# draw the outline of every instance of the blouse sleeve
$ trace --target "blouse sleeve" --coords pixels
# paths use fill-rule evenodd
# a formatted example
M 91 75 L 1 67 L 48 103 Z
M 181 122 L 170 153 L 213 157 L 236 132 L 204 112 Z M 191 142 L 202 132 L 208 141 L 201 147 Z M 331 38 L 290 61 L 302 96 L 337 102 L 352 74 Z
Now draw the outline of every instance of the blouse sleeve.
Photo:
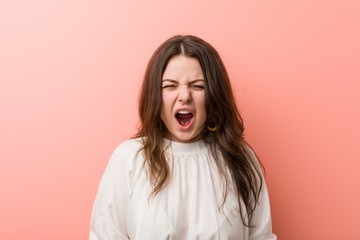
M 101 179 L 96 197 L 94 203 L 90 223 L 90 233 L 89 240 L 121 240 L 128 239 L 127 226 L 127 218 L 126 220 L 128 200 L 130 195 L 130 177 L 131 173 L 130 169 L 126 164 L 126 160 L 122 150 L 118 147 L 113 153 Z
M 260 192 L 259 199 L 251 220 L 249 231 L 249 240 L 277 240 L 277 236 L 272 232 L 272 223 L 271 216 L 270 203 L 267 186 L 264 178 L 262 175 L 262 187 Z M 251 156 L 258 165 L 259 170 L 261 167 L 259 163 L 256 155 L 252 149 L 248 145 L 248 150 Z
M 272 233 L 272 224 L 269 199 L 267 187 L 264 179 L 263 181 L 263 185 L 260 194 L 259 198 L 259 202 L 256 207 L 252 220 L 250 225 L 253 226 L 249 228 L 249 240 L 277 240 L 277 239 L 276 235 Z

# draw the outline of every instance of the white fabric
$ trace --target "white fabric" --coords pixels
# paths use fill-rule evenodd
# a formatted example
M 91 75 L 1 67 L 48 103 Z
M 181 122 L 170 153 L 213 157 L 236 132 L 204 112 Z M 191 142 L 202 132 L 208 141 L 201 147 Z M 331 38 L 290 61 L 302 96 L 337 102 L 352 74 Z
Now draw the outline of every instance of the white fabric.
M 230 190 L 226 199 L 225 205 L 221 208 L 223 201 L 223 181 L 211 156 L 204 142 L 200 141 L 188 144 L 166 141 L 170 146 L 166 151 L 167 158 L 171 166 L 173 166 L 171 179 L 168 185 L 153 198 L 149 197 L 152 188 L 149 182 L 146 171 L 143 166 L 144 160 L 141 153 L 137 154 L 142 145 L 140 139 L 131 139 L 124 142 L 116 149 L 111 157 L 100 183 L 98 191 L 93 208 L 90 227 L 90 240 L 120 240 L 124 239 L 139 240 L 220 240 L 234 239 L 241 240 L 277 240 L 276 236 L 272 232 L 270 209 L 268 194 L 265 182 L 263 186 L 260 198 L 260 203 L 257 207 L 251 223 L 255 228 L 248 228 L 243 225 L 239 214 L 236 210 L 237 202 L 235 196 Z

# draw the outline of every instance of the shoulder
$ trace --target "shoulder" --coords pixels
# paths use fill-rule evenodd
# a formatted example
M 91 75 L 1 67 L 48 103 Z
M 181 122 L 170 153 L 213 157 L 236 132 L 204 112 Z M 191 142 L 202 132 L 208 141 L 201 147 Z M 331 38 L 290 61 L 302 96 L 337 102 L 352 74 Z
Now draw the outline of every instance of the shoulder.
M 135 160 L 142 156 L 141 153 L 142 145 L 143 147 L 142 141 L 139 137 L 134 139 L 129 139 L 124 141 L 117 146 L 111 155 L 108 165 L 112 167 L 116 166 L 116 168 L 120 166 L 123 170 L 130 169 L 128 168 L 133 168 L 136 161 Z
M 127 156 L 136 155 L 141 149 L 143 145 L 142 142 L 141 138 L 136 138 L 132 139 L 129 139 L 124 141 L 118 145 L 115 149 L 112 154 L 112 157 L 117 156 Z
M 262 169 L 262 164 L 256 153 L 252 147 L 248 144 L 245 144 L 245 148 L 244 146 L 247 155 L 249 158 L 254 164 L 256 168 L 261 169 Z

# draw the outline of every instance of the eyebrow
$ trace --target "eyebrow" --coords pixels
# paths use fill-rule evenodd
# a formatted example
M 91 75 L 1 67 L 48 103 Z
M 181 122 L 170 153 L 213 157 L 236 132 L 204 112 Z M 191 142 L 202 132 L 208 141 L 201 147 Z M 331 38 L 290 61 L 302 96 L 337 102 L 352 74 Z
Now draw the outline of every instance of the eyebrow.
M 203 79 L 196 79 L 189 82 L 191 84 L 198 82 L 205 82 L 205 80 Z M 166 81 L 174 83 L 177 83 L 178 81 L 171 79 L 163 79 L 162 82 L 166 82 Z

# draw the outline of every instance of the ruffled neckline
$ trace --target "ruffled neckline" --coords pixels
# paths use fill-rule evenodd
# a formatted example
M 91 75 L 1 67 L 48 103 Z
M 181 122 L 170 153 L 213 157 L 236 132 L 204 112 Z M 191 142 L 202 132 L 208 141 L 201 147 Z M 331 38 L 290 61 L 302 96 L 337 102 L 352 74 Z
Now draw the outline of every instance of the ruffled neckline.
M 206 142 L 205 144 L 204 140 L 200 140 L 192 142 L 186 143 L 178 142 L 169 140 L 169 139 L 164 138 L 164 142 L 165 148 L 169 149 L 173 154 L 191 154 L 195 152 L 198 153 L 207 149 Z

